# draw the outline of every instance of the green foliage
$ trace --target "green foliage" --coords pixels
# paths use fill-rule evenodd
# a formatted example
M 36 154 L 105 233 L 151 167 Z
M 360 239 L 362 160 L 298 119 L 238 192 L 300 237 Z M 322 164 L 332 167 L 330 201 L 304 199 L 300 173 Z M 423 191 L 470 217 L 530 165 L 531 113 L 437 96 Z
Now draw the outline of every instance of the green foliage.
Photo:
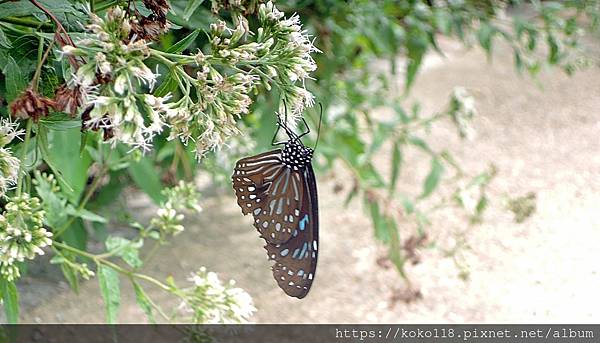
M 105 304 L 107 322 L 111 324 L 116 323 L 121 300 L 119 276 L 118 272 L 113 269 L 100 264 L 98 266 L 98 279 L 102 296 Z
M 10 282 L 0 278 L 0 289 L 2 296 L 3 303 L 6 316 L 8 323 L 18 323 L 19 311 L 18 295 L 17 288 L 14 282 Z

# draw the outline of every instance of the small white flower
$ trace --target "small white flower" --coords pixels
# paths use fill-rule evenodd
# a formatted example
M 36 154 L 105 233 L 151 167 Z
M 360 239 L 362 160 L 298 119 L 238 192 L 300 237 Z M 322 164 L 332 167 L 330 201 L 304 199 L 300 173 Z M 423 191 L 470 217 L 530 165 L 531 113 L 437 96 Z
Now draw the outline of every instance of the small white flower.
M 123 95 L 127 86 L 128 80 L 127 76 L 125 73 L 121 73 L 116 79 L 114 83 L 114 89 L 118 94 Z
M 11 142 L 16 138 L 20 138 L 24 133 L 24 129 L 18 129 L 19 123 L 17 122 L 12 122 L 10 118 L 0 118 L 0 147 L 5 146 Z
M 76 55 L 82 51 L 73 46 L 69 45 L 65 45 L 62 49 L 62 53 L 66 55 Z

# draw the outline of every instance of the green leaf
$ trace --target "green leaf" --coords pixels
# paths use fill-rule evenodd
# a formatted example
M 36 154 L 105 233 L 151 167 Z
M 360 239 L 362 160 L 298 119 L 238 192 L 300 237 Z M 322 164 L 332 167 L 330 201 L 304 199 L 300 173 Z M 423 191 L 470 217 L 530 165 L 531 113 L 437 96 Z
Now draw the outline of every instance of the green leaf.
M 167 18 L 170 22 L 192 30 L 195 29 L 202 28 L 208 30 L 209 26 L 212 22 L 212 14 L 209 8 L 206 8 L 202 6 L 198 7 L 193 15 L 187 20 L 183 19 L 183 14 L 189 2 L 188 0 L 172 0 L 170 2 L 172 10 L 168 13 Z
M 380 188 L 385 187 L 385 181 L 376 169 L 370 162 L 368 164 L 357 167 L 357 170 L 361 183 L 369 187 L 376 188 Z
M 561 58 L 560 49 L 558 41 L 555 36 L 554 37 L 551 33 L 547 38 L 547 43 L 549 47 L 549 51 L 548 62 L 551 64 L 555 64 L 559 62 Z
M 398 228 L 396 223 L 393 218 L 389 216 L 385 218 L 386 225 L 390 238 L 389 258 L 392 262 L 402 277 L 406 278 L 406 276 L 404 268 L 405 260 L 402 256 L 401 243 Z
M 440 161 L 437 157 L 432 159 L 430 171 L 424 183 L 423 187 L 423 191 L 420 197 L 422 199 L 427 197 L 438 187 L 441 176 L 444 170 L 443 166 Z
M 478 31 L 477 32 L 477 36 L 480 44 L 486 51 L 489 57 L 493 49 L 492 48 L 492 39 L 494 35 L 497 31 L 493 26 L 486 22 L 482 22 Z
M 81 119 L 75 119 L 71 118 L 68 114 L 58 114 L 56 115 L 52 115 L 49 117 L 44 118 L 39 120 L 39 124 L 40 124 L 51 130 L 57 130 L 61 131 L 75 128 L 80 129 L 81 127 Z
M 1 46 L 8 49 L 12 48 L 12 46 L 10 42 L 4 33 L 4 32 L 0 27 L 0 46 Z
M 205 0 L 191 0 L 190 2 L 189 0 L 185 8 L 182 16 L 184 20 L 189 20 L 192 15 L 193 15 L 195 11 L 204 1 Z
M 37 130 L 36 142 L 36 146 L 39 147 L 41 154 L 43 159 L 52 171 L 55 176 L 59 182 L 59 184 L 66 194 L 74 191 L 72 186 L 66 181 L 64 177 L 60 171 L 55 165 L 50 158 L 50 152 L 49 148 L 47 128 L 44 126 L 39 126 Z
M 153 314 L 152 307 L 150 300 L 147 295 L 143 289 L 136 281 L 132 281 L 136 297 L 136 301 L 139 306 L 144 312 L 151 323 L 155 323 L 156 322 Z
M 523 60 L 520 53 L 516 50 L 515 49 L 514 55 L 514 59 L 515 69 L 520 73 L 522 73 L 524 66 Z
M 80 139 L 81 133 L 79 127 L 67 129 L 62 131 L 48 131 L 48 137 L 49 147 L 46 152 L 45 160 L 53 166 L 53 171 L 58 172 L 63 178 L 58 179 L 62 187 L 64 182 L 68 186 L 64 191 L 69 201 L 74 204 L 78 203 L 87 181 L 88 175 L 88 168 L 91 163 L 91 159 L 88 153 L 80 154 Z
M 68 282 L 72 290 L 77 294 L 79 293 L 79 280 L 77 274 L 77 273 L 71 266 L 66 263 L 61 263 L 60 266 L 62 271 L 65 278 Z
M 170 70 L 166 75 L 160 84 L 154 92 L 154 95 L 158 97 L 163 97 L 167 95 L 176 91 L 178 87 L 178 80 L 179 76 L 177 74 L 174 70 Z
M 66 207 L 67 202 L 65 198 L 60 197 L 61 193 L 55 193 L 51 186 L 45 177 L 42 177 L 40 173 L 36 172 L 35 176 L 36 182 L 35 188 L 38 195 L 42 200 L 43 205 L 46 212 L 46 223 L 53 228 L 58 228 L 65 224 L 67 220 Z
M 146 156 L 141 158 L 139 162 L 132 162 L 128 170 L 136 185 L 153 199 L 155 203 L 159 204 L 164 201 L 165 197 L 162 193 L 162 186 L 159 175 L 154 166 L 151 159 Z
M 89 221 L 93 222 L 108 223 L 107 219 L 88 210 L 84 209 L 75 209 L 73 206 L 69 205 L 66 209 L 67 214 Z
M 0 290 L 2 294 L 3 305 L 8 323 L 14 324 L 18 322 L 19 314 L 18 291 L 14 282 L 9 282 L 3 279 L 0 279 Z
M 406 69 L 406 84 L 405 86 L 406 90 L 410 89 L 416 77 L 416 75 L 421 65 L 422 60 L 427 50 L 429 39 L 426 32 L 416 25 L 414 25 L 409 33 L 407 42 L 406 43 L 408 62 Z
M 348 132 L 336 132 L 333 137 L 333 141 L 331 145 L 334 149 L 335 154 L 342 157 L 346 160 L 353 165 L 358 166 L 359 164 L 358 158 L 365 153 L 365 144 L 356 134 Z
M 397 183 L 401 168 L 402 164 L 402 152 L 400 148 L 400 142 L 396 141 L 393 145 L 392 150 L 392 159 L 391 174 L 391 178 L 389 186 L 389 193 L 392 194 L 395 192 Z
M 87 231 L 85 228 L 81 219 L 76 219 L 65 231 L 62 236 L 66 243 L 81 250 L 86 250 L 87 245 L 88 235 Z
M 354 185 L 354 186 L 350 191 L 347 196 L 344 202 L 344 207 L 347 207 L 351 201 L 358 193 L 359 189 L 358 185 Z
M 105 304 L 107 323 L 112 324 L 117 323 L 117 317 L 120 305 L 120 285 L 118 272 L 113 269 L 100 264 L 98 264 L 98 277 L 101 293 Z
M 27 82 L 24 74 L 21 69 L 15 61 L 12 56 L 9 56 L 7 65 L 3 69 L 5 77 L 6 97 L 7 102 L 12 102 L 27 86 Z
M 92 227 L 95 239 L 98 241 L 106 241 L 109 235 L 108 233 L 107 226 L 106 224 L 97 222 L 92 222 Z
M 390 242 L 390 237 L 385 219 L 381 213 L 379 205 L 376 201 L 367 200 L 367 203 L 375 231 L 375 237 L 379 240 L 385 243 Z
M 116 236 L 109 236 L 106 240 L 105 244 L 108 252 L 120 257 L 128 264 L 133 268 L 137 268 L 141 267 L 143 263 L 139 257 L 139 250 L 143 245 L 143 241 L 139 240 L 134 242 L 124 238 Z
M 487 207 L 488 205 L 488 200 L 487 198 L 483 193 L 480 197 L 475 209 L 475 214 L 476 218 L 480 218 Z
M 93 205 L 94 210 L 95 209 L 114 203 L 121 192 L 126 185 L 126 182 L 119 176 L 123 173 L 113 172 L 108 175 L 110 175 L 110 180 L 108 184 L 102 187 L 94 198 L 92 203 L 90 205 L 90 209 Z
M 403 193 L 400 197 L 401 202 L 405 211 L 407 215 L 409 215 L 413 213 L 415 209 L 413 201 L 407 196 L 404 194 Z
M 184 51 L 186 49 L 194 42 L 198 35 L 201 31 L 202 30 L 198 29 L 192 32 L 185 37 L 181 40 L 167 49 L 166 52 L 171 53 L 180 53 Z
M 430 148 L 426 141 L 418 137 L 414 136 L 410 136 L 408 139 L 408 143 L 415 146 L 419 148 L 425 152 L 432 155 L 434 154 L 433 150 Z
M 14 17 L 39 16 L 43 15 L 42 19 L 46 17 L 41 10 L 29 2 L 20 2 L 17 4 L 11 1 L 0 4 L 0 18 L 4 18 L 14 16 Z M 66 18 L 65 14 L 68 13 L 72 15 L 83 14 L 75 8 L 74 5 L 68 2 L 55 0 L 39 0 L 40 3 L 53 14 L 59 17 L 58 19 L 61 21 Z
M 390 136 L 394 132 L 392 123 L 378 123 L 377 127 L 373 135 L 373 139 L 370 145 L 366 154 L 370 159 L 370 156 L 375 154 L 379 150 L 383 144 Z

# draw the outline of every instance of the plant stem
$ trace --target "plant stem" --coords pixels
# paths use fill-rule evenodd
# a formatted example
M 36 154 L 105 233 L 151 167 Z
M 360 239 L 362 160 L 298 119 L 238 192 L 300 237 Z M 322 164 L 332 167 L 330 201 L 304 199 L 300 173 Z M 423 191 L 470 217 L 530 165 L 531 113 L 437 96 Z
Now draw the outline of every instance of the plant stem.
M 396 133 L 401 135 L 405 133 L 405 131 L 409 131 L 417 129 L 429 124 L 447 115 L 445 112 L 441 112 L 433 115 L 427 118 L 425 118 L 407 123 L 399 126 L 395 129 Z
M 26 18 L 12 17 L 5 17 L 0 19 L 1 23 L 2 22 L 23 26 L 38 29 L 42 28 L 43 29 L 52 29 L 54 25 L 47 23 L 41 22 L 39 21 Z
M 41 73 L 43 65 L 48 57 L 54 43 L 54 40 L 50 43 L 46 51 L 42 54 L 44 42 L 44 38 L 40 37 L 39 47 L 38 52 L 38 64 L 31 82 L 32 88 L 36 92 L 38 87 L 39 81 L 40 76 L 41 78 Z
M 26 171 L 23 167 L 25 164 L 26 153 L 27 153 L 29 143 L 31 134 L 32 124 L 33 122 L 31 118 L 27 120 L 26 129 L 26 133 L 25 138 L 22 149 L 20 159 L 20 168 L 17 182 L 16 197 L 20 196 L 22 192 L 22 188 L 23 176 Z
M 78 255 L 88 258 L 92 260 L 97 264 L 102 264 L 110 268 L 131 278 L 135 278 L 147 281 L 155 285 L 165 291 L 171 292 L 171 287 L 159 281 L 152 277 L 147 275 L 134 272 L 126 269 L 106 259 L 99 256 L 73 247 L 69 245 L 62 242 L 53 241 L 54 246 L 62 249 L 67 250 Z

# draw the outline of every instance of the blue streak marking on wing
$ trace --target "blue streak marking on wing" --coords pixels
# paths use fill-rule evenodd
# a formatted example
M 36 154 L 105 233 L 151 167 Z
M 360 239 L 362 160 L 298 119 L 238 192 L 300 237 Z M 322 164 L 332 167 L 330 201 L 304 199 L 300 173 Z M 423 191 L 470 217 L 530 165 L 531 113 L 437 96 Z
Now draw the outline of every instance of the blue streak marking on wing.
M 309 220 L 308 215 L 307 213 L 301 220 L 299 223 L 299 228 L 302 232 L 305 228 L 306 224 Z
M 306 241 L 303 245 L 302 251 L 300 253 L 298 259 L 303 258 L 304 255 L 304 258 L 306 253 L 307 253 L 308 244 Z

